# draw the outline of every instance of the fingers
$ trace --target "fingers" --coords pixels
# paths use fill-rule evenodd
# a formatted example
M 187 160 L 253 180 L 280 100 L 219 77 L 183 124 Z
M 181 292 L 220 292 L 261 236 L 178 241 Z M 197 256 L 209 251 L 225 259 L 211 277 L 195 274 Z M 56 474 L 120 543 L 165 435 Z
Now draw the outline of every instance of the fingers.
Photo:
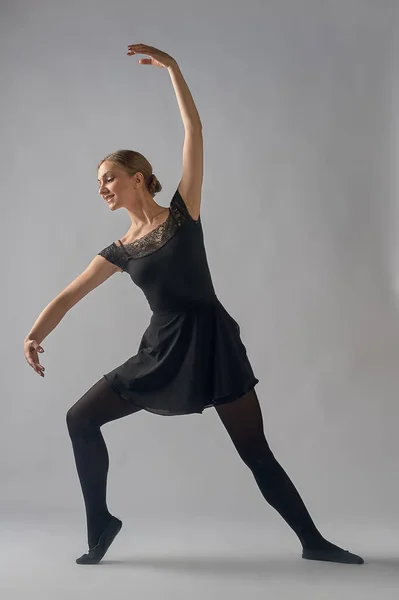
M 149 47 L 142 44 L 134 44 L 132 45 L 128 45 L 128 50 L 133 53 L 143 53 L 143 50 L 149 49 Z
M 45 367 L 40 364 L 38 356 L 38 352 L 42 353 L 45 350 L 34 340 L 30 340 L 25 346 L 25 357 L 28 363 L 39 375 L 44 376 Z
M 33 352 L 37 353 L 38 352 L 44 352 L 44 349 L 34 340 L 32 340 L 29 345 L 29 351 L 33 353 Z M 37 354 L 36 355 L 37 357 Z
M 149 53 L 155 51 L 155 48 L 152 47 L 144 44 L 131 44 L 133 45 L 128 45 L 128 54 L 142 53 L 143 54 Z
M 37 362 L 35 362 L 32 360 L 28 360 L 28 362 L 37 373 L 43 377 L 44 377 L 44 375 L 45 367 L 41 365 Z
M 44 375 L 45 367 L 40 364 L 38 360 L 36 353 L 34 356 L 26 358 L 28 363 L 37 373 L 43 377 L 44 377 Z
M 128 45 L 128 48 L 131 49 L 136 50 L 140 48 L 142 49 L 144 48 L 148 49 L 152 48 L 152 47 L 145 44 L 140 43 L 138 44 L 132 44 Z

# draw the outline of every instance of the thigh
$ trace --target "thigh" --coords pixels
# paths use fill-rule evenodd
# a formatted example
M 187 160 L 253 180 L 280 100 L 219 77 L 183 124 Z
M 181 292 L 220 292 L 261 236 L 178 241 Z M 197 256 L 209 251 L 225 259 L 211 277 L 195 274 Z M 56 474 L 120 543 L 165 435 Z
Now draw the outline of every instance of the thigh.
M 217 413 L 234 444 L 238 452 L 242 455 L 246 455 L 251 448 L 268 445 L 264 433 L 263 419 L 261 410 L 255 389 L 252 389 L 243 396 L 232 402 L 219 406 L 215 406 Z
M 143 409 L 134 405 L 129 401 L 122 398 L 112 389 L 104 377 L 99 380 L 68 410 L 67 416 L 68 422 L 74 419 L 88 421 L 93 424 L 100 426 L 105 423 L 127 416 Z

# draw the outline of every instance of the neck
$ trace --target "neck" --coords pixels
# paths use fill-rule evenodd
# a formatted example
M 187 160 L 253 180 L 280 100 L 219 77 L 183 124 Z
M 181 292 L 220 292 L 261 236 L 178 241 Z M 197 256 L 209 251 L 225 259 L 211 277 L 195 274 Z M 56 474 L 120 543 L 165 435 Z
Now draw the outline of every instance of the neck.
M 136 199 L 134 207 L 127 207 L 126 209 L 129 215 L 132 225 L 132 229 L 136 229 L 150 227 L 165 210 L 165 208 L 157 204 L 154 200 L 152 196 L 149 194 L 140 198 Z

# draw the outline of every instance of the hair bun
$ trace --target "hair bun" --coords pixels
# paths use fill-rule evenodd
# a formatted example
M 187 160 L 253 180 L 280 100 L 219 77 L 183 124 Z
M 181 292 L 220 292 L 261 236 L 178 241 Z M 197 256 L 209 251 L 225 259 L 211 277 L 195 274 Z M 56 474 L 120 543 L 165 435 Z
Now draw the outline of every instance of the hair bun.
M 149 188 L 150 190 L 153 194 L 154 195 L 162 190 L 162 186 L 154 173 L 152 173 L 149 178 Z

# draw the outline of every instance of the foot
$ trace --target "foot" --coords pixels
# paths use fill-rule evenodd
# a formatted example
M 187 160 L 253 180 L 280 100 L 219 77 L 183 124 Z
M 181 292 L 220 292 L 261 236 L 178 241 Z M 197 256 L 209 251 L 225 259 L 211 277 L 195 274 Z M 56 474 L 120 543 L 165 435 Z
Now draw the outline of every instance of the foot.
M 122 522 L 113 515 L 110 521 L 102 533 L 96 546 L 90 549 L 88 553 L 84 554 L 76 560 L 76 564 L 98 564 L 106 553 L 109 547 L 120 530 L 122 526 Z
M 302 558 L 309 560 L 325 561 L 349 564 L 363 564 L 364 560 L 363 558 L 339 547 L 325 540 L 317 547 L 303 547 Z

